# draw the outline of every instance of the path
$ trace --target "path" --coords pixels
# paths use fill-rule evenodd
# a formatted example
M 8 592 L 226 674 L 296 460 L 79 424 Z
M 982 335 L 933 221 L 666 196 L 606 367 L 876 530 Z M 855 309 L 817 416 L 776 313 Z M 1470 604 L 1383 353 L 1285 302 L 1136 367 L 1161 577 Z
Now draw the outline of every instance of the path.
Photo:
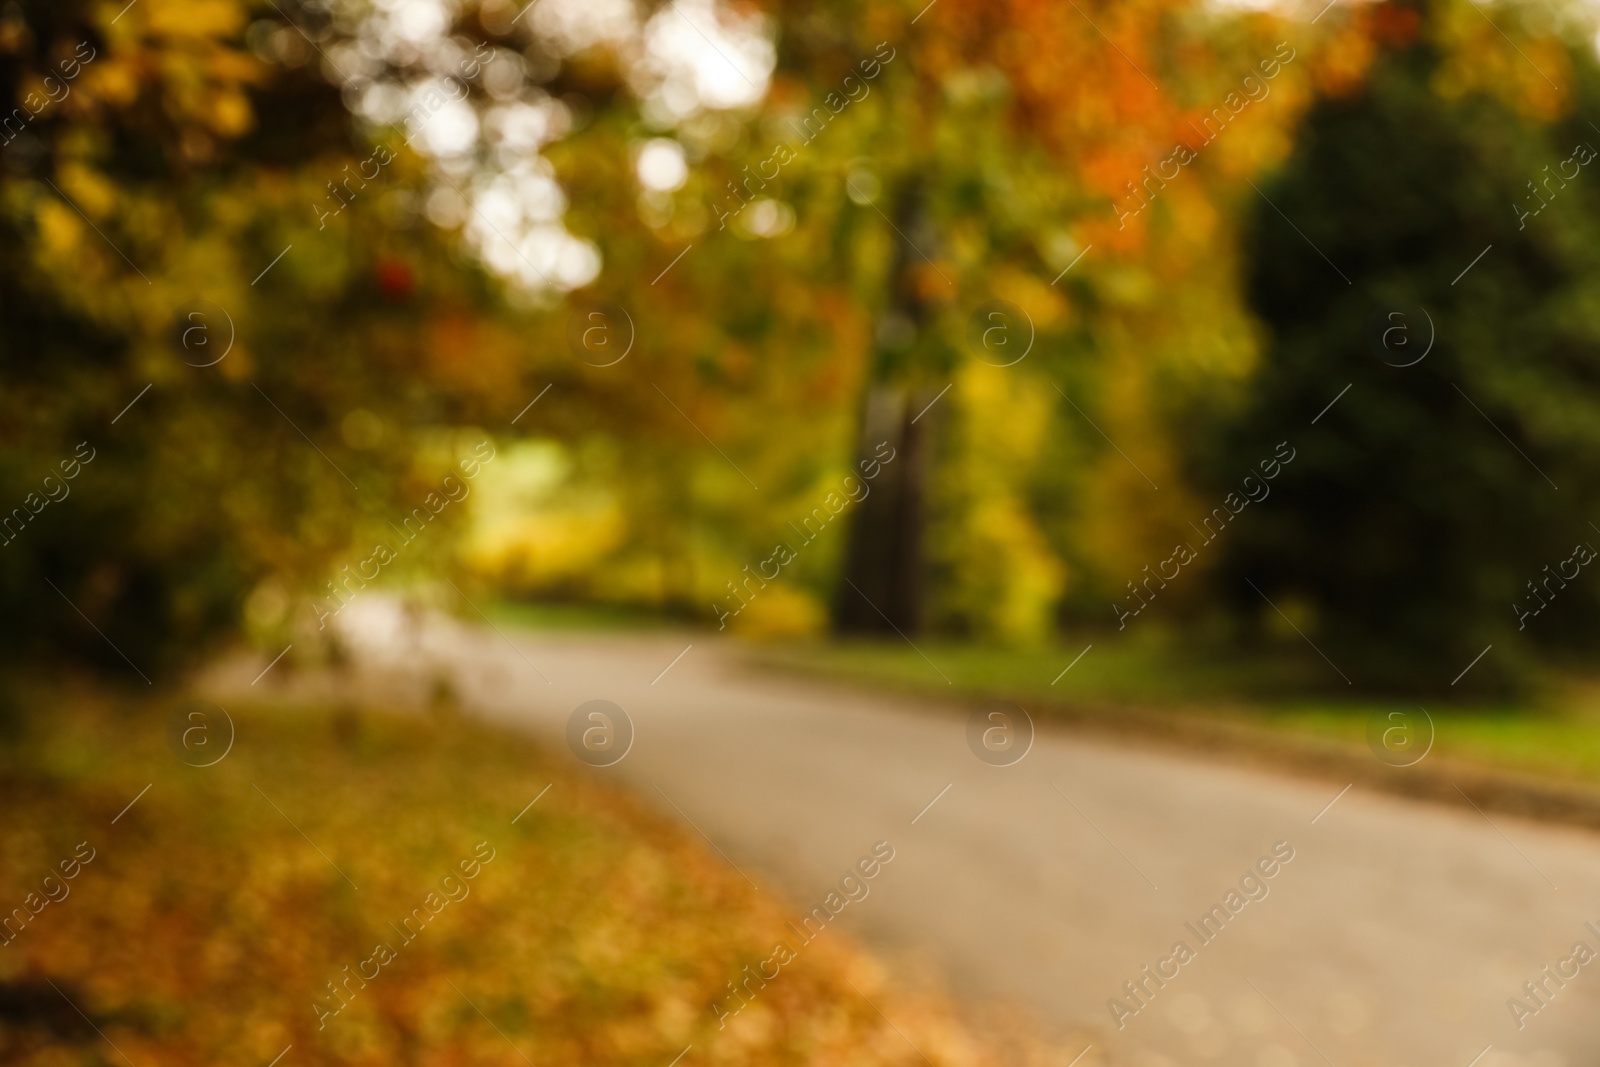
M 1008 769 L 982 764 L 966 746 L 964 709 L 761 674 L 742 667 L 734 648 L 705 635 L 596 636 L 520 633 L 434 620 L 412 650 L 375 605 L 365 618 L 360 663 L 398 676 L 447 663 L 467 708 L 563 743 L 565 720 L 581 701 L 604 698 L 626 709 L 637 730 L 632 751 L 615 767 L 593 770 L 688 820 L 753 881 L 809 908 L 877 841 L 888 840 L 897 856 L 838 924 L 893 959 L 914 951 L 934 960 L 956 994 L 1024 1004 L 1052 1031 L 1095 1044 L 1094 1061 L 1137 1067 L 1212 1063 L 1261 1067 L 1467 1067 L 1490 1044 L 1478 1067 L 1582 1067 L 1600 1056 L 1600 962 L 1579 969 L 1519 1031 L 1506 1002 L 1584 941 L 1600 952 L 1600 874 L 1600 836 L 1351 790 L 1330 807 L 1341 784 L 1307 781 L 1061 733 L 1042 732 L 1026 758 Z M 1189 929 L 1280 841 L 1294 854 L 1208 945 Z M 1118 1030 L 1107 1002 L 1148 965 L 1178 971 Z M 1188 964 L 1160 963 L 1180 939 L 1195 952 Z

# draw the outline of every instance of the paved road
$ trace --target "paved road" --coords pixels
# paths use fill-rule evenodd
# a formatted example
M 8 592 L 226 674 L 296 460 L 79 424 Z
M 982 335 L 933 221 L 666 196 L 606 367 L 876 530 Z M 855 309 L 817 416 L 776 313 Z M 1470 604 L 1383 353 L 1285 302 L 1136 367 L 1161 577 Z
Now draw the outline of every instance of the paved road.
M 1023 1004 L 1066 1044 L 1094 1042 L 1093 1061 L 1136 1067 L 1210 1063 L 1264 1067 L 1467 1067 L 1490 1044 L 1478 1067 L 1585 1067 L 1600 1060 L 1600 959 L 1559 985 L 1541 971 L 1571 957 L 1579 940 L 1600 953 L 1600 878 L 1600 836 L 1351 790 L 1330 807 L 1342 783 L 1300 780 L 1062 733 L 1042 733 L 1021 763 L 1003 769 L 980 762 L 966 745 L 965 709 L 756 673 L 741 666 L 735 648 L 703 635 L 589 636 L 500 632 L 437 620 L 409 633 L 375 603 L 364 613 L 350 608 L 365 665 L 399 679 L 426 669 L 449 670 L 469 709 L 560 742 L 568 715 L 584 700 L 610 699 L 628 712 L 637 731 L 631 752 L 616 766 L 595 770 L 692 823 L 750 879 L 808 910 L 875 841 L 888 840 L 897 854 L 862 901 L 847 905 L 838 924 L 892 959 L 920 953 L 959 996 Z M 1108 1004 L 1132 980 L 1144 981 L 1143 1008 L 1115 1022 Z M 1190 928 L 1220 904 L 1227 923 L 1207 944 Z M 1274 873 L 1243 882 L 1256 900 L 1225 895 L 1260 865 Z M 1544 981 L 1543 1008 L 1521 989 L 1527 980 Z M 1520 994 L 1531 1012 L 1515 1020 L 1507 1000 Z

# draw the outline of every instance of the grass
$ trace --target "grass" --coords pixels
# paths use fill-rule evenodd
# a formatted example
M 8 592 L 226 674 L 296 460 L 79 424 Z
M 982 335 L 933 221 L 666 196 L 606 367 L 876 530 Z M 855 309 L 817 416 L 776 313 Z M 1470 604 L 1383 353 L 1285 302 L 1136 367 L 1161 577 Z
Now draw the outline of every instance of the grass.
M 673 626 L 673 620 L 659 613 L 617 605 L 524 601 L 494 597 L 486 608 L 487 614 L 495 621 L 533 630 L 575 632 L 656 630 Z
M 526 741 L 442 712 L 431 715 L 275 704 L 229 708 L 237 735 L 225 758 L 207 769 L 180 763 L 166 740 L 175 700 L 121 697 L 83 688 L 33 687 L 12 698 L 34 713 L 7 718 L 0 759 L 0 910 L 24 909 L 0 952 L 0 1062 L 18 1065 L 106 1064 L 263 1067 L 292 1045 L 281 1067 L 323 1064 L 607 1064 L 665 1067 L 692 1045 L 682 1064 L 923 1064 L 898 1027 L 937 1065 L 998 1063 L 935 1001 L 887 992 L 878 967 L 841 940 L 814 942 L 722 1030 L 710 1009 L 745 966 L 770 956 L 792 913 L 756 890 L 673 823 L 639 807 L 593 772 Z
M 1015 701 L 1043 719 L 1067 716 L 1113 725 L 1133 712 L 1225 723 L 1299 742 L 1325 743 L 1366 752 L 1370 720 L 1377 719 L 1380 731 L 1394 712 L 1422 721 L 1416 702 L 1327 695 L 1330 669 L 1316 658 L 1243 661 L 1198 654 L 1157 638 L 1139 643 L 1083 640 L 1039 648 L 999 648 L 919 640 L 915 649 L 902 640 L 818 644 L 759 649 L 755 659 L 767 666 L 934 696 Z M 1591 687 L 1564 679 L 1552 682 L 1548 696 L 1521 706 L 1425 706 L 1435 729 L 1434 755 L 1481 768 L 1584 783 L 1600 783 L 1600 703 Z

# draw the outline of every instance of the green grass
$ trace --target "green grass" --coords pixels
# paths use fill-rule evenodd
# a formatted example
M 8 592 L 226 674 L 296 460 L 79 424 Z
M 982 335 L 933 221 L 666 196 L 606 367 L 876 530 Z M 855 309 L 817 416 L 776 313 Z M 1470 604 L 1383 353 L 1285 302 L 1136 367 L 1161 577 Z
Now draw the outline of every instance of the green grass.
M 1071 717 L 1112 726 L 1154 714 L 1169 722 L 1200 718 L 1278 737 L 1288 743 L 1330 744 L 1366 753 L 1369 720 L 1396 712 L 1416 716 L 1424 706 L 1435 727 L 1434 756 L 1479 767 L 1565 780 L 1600 783 L 1600 706 L 1592 688 L 1569 679 L 1552 679 L 1544 697 L 1518 705 L 1462 706 L 1373 698 L 1346 698 L 1330 690 L 1331 669 L 1315 657 L 1244 659 L 1199 653 L 1157 636 L 1138 642 L 1089 639 L 1036 648 L 1004 648 L 919 640 L 915 649 L 902 640 L 819 644 L 759 649 L 754 659 L 769 667 L 960 700 L 999 699 L 1014 700 L 1042 719 Z M 1094 646 L 1073 664 L 1090 640 Z
M 494 621 L 528 629 L 587 632 L 604 631 L 635 631 L 671 628 L 675 621 L 659 613 L 617 605 L 520 601 L 507 599 L 495 599 L 486 607 L 486 612 Z

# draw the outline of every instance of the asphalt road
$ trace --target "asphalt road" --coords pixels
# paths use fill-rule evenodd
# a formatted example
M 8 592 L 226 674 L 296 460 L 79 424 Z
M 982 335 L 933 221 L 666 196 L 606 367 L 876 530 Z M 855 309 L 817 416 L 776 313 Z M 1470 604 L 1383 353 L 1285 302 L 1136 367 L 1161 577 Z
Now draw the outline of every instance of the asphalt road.
M 1071 1056 L 1077 1043 L 1095 1047 L 1083 1064 L 1450 1067 L 1550 1067 L 1580 1067 L 1600 1061 L 1600 959 L 1581 967 L 1573 958 L 1575 942 L 1600 951 L 1600 835 L 1443 807 L 1312 781 L 1046 730 L 1014 766 L 989 766 L 968 747 L 966 709 L 759 673 L 741 666 L 736 648 L 704 635 L 592 636 L 497 631 L 438 619 L 412 626 L 376 602 L 349 609 L 361 668 L 411 690 L 429 672 L 449 673 L 468 710 L 564 744 L 568 718 L 583 701 L 612 700 L 631 718 L 635 738 L 620 763 L 594 770 L 690 823 L 753 882 L 792 901 L 798 921 L 876 841 L 889 841 L 896 857 L 835 924 L 891 960 L 926 959 L 959 998 L 1024 1006 Z M 1197 930 L 1215 904 L 1227 919 Z M 1526 981 L 1545 984 L 1537 1002 L 1523 991 Z M 1544 967 L 1577 972 L 1558 985 Z M 1139 1001 L 1125 993 L 1127 981 L 1144 983 Z M 1527 1011 L 1515 1017 L 1507 1001 L 1520 996 Z

